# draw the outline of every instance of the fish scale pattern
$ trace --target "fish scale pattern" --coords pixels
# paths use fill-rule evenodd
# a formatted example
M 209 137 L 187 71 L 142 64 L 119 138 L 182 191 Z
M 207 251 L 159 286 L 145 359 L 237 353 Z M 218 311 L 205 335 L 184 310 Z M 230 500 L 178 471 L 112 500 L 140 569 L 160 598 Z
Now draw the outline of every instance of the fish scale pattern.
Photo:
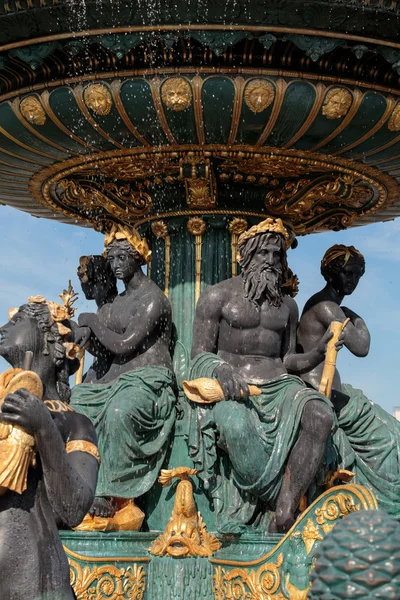
M 308 596 L 309 600 L 368 600 L 372 599 L 389 600 L 400 600 L 400 524 L 382 511 L 362 511 L 354 513 L 342 520 L 323 541 L 318 549 L 314 567 L 311 574 L 312 586 Z

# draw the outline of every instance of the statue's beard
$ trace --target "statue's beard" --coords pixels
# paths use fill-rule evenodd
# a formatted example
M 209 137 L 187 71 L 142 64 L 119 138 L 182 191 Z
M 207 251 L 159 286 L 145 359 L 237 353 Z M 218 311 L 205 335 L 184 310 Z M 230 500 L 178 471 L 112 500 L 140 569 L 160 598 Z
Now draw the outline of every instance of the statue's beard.
M 281 305 L 283 297 L 282 290 L 282 269 L 278 269 L 273 267 L 264 267 L 256 269 L 254 266 L 250 265 L 247 269 L 242 271 L 242 275 L 244 283 L 244 289 L 245 297 L 258 306 L 264 299 L 270 304 L 277 307 Z

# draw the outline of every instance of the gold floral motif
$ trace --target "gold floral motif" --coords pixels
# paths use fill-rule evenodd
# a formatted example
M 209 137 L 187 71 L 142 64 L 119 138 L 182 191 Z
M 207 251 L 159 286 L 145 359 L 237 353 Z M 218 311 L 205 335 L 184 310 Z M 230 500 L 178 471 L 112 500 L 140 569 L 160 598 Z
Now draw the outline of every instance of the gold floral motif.
M 210 184 L 210 180 L 206 179 L 185 179 L 186 193 L 187 203 L 190 208 L 209 208 L 215 205 L 216 201 L 215 193 L 212 186 Z
M 226 600 L 230 599 L 241 600 L 260 600 L 265 598 L 271 600 L 284 600 L 285 596 L 278 590 L 281 584 L 281 580 L 280 569 L 283 563 L 283 554 L 279 554 L 277 558 L 276 564 L 270 563 L 263 565 L 256 570 L 248 570 L 241 568 L 235 568 L 229 571 L 219 567 L 216 568 L 213 580 L 213 591 L 215 600 Z
M 144 568 L 135 564 L 126 568 L 118 568 L 113 565 L 95 566 L 92 569 L 88 566 L 83 567 L 76 561 L 69 558 L 70 572 L 70 583 L 74 590 L 77 600 L 104 600 L 108 599 L 123 600 L 143 600 L 144 594 L 146 587 L 146 578 Z
M 217 538 L 208 532 L 200 514 L 197 509 L 193 494 L 193 488 L 188 476 L 197 474 L 197 470 L 184 467 L 168 470 L 162 470 L 159 479 L 160 483 L 165 487 L 170 485 L 175 477 L 180 479 L 176 492 L 175 502 L 171 518 L 164 532 L 153 543 L 149 550 L 151 554 L 159 556 L 167 555 L 177 558 L 193 557 L 197 556 L 204 557 L 210 556 L 221 547 Z
M 157 221 L 154 221 L 151 225 L 151 229 L 154 235 L 159 239 L 164 239 L 169 236 L 168 228 L 165 222 L 161 220 Z
M 319 541 L 323 540 L 323 536 L 320 534 L 318 525 L 316 525 L 313 523 L 311 518 L 309 518 L 303 530 L 302 536 L 306 550 L 307 554 L 310 553 L 314 545 L 317 540 Z
M 92 110 L 95 114 L 101 116 L 105 116 L 109 114 L 111 110 L 112 106 L 112 100 L 111 95 L 108 89 L 102 84 L 91 84 L 85 88 L 84 93 L 84 99 L 86 106 Z
M 252 112 L 257 113 L 264 111 L 273 102 L 275 93 L 273 86 L 267 81 L 260 79 L 251 80 L 245 88 L 244 97 L 247 106 Z
M 190 106 L 192 99 L 192 95 L 191 88 L 188 82 L 182 78 L 174 77 L 166 80 L 162 87 L 162 99 L 167 108 L 178 112 L 186 109 Z
M 230 222 L 228 226 L 228 228 L 231 234 L 239 236 L 243 233 L 248 229 L 248 223 L 246 219 L 238 217 L 234 217 Z
M 34 96 L 28 96 L 23 99 L 20 103 L 20 111 L 27 121 L 34 125 L 43 125 L 46 121 L 46 115 L 44 110 L 39 100 Z
M 347 89 L 343 88 L 334 88 L 329 90 L 325 98 L 324 103 L 322 107 L 322 113 L 326 118 L 331 119 L 338 119 L 344 117 L 347 113 L 351 105 L 352 101 L 352 95 Z
M 193 217 L 188 220 L 187 224 L 187 228 L 190 233 L 195 236 L 203 236 L 206 230 L 206 224 L 204 220 L 200 217 Z
M 317 522 L 321 527 L 324 533 L 329 533 L 333 527 L 335 521 L 346 516 L 351 513 L 360 510 L 361 506 L 360 504 L 356 504 L 352 495 L 343 493 L 338 493 L 335 497 L 329 496 L 323 504 L 321 508 L 316 508 L 315 513 Z
M 388 122 L 388 129 L 391 131 L 399 131 L 400 129 L 400 104 L 397 104 L 393 110 L 393 111 Z

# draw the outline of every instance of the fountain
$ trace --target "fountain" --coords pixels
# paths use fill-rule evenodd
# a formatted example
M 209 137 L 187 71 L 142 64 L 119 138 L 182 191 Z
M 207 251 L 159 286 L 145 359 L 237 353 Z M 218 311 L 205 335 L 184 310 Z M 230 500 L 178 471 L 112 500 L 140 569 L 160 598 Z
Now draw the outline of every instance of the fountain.
M 395 0 L 302 1 L 294 0 L 161 1 L 153 0 L 0 0 L 0 201 L 30 214 L 108 233 L 113 225 L 137 229 L 153 251 L 147 274 L 168 297 L 173 314 L 172 361 L 178 387 L 175 428 L 163 467 L 170 471 L 183 467 L 177 488 L 155 484 L 145 498 L 145 532 L 63 531 L 62 540 L 70 562 L 72 585 L 79 600 L 108 598 L 151 599 L 306 598 L 309 570 L 316 548 L 338 519 L 360 509 L 377 509 L 373 492 L 354 483 L 328 489 L 307 508 L 288 534 L 244 533 L 240 538 L 227 534 L 216 537 L 215 507 L 195 476 L 187 445 L 192 412 L 182 386 L 190 377 L 192 326 L 197 302 L 207 287 L 238 274 L 237 253 L 241 234 L 267 217 L 279 218 L 299 236 L 391 220 L 400 214 L 400 45 L 399 41 L 400 9 Z M 162 550 L 159 539 L 176 507 L 177 489 L 186 490 L 200 514 L 198 547 L 208 546 L 209 554 L 175 555 Z

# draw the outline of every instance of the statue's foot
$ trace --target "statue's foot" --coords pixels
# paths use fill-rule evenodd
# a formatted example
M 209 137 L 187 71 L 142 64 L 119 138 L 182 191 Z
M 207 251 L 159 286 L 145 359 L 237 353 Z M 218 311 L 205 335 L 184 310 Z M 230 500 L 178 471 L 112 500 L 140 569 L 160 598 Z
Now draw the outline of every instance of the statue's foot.
M 112 498 L 96 497 L 89 511 L 89 515 L 106 518 L 110 518 L 114 516 L 116 509 Z

